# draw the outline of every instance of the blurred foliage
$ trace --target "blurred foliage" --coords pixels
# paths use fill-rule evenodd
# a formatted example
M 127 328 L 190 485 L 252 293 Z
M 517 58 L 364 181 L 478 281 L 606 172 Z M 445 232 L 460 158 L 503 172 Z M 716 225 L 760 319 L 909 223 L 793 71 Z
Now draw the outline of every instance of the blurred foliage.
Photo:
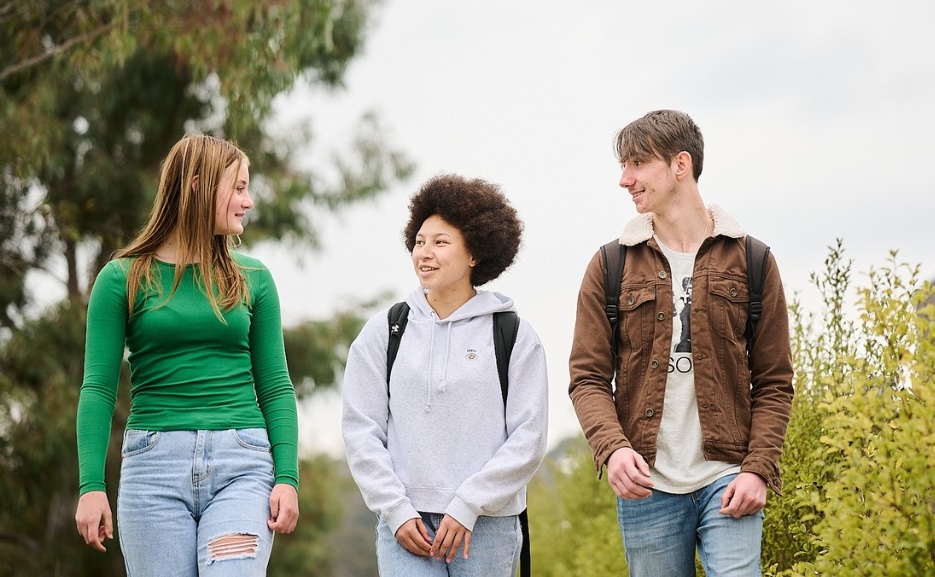
M 627 575 L 627 566 L 623 554 L 621 534 L 617 523 L 615 495 L 606 481 L 597 479 L 590 451 L 583 437 L 579 436 L 565 441 L 552 452 L 528 488 L 528 511 L 530 526 L 530 544 L 531 564 L 534 574 L 545 577 L 589 577 L 595 575 Z
M 823 271 L 810 279 L 821 295 L 821 309 L 817 314 L 806 311 L 798 297 L 790 305 L 796 393 L 782 457 L 783 496 L 770 493 L 765 513 L 762 561 L 764 575 L 778 577 L 829 575 L 868 576 L 935 576 L 935 309 L 935 288 L 919 278 L 918 268 L 899 262 L 894 251 L 883 267 L 870 269 L 864 286 L 852 285 L 852 266 L 840 241 L 829 250 Z M 625 562 L 615 510 L 615 497 L 605 480 L 597 480 L 586 444 L 580 435 L 554 451 L 528 489 L 533 561 L 537 575 L 626 575 Z
M 125 572 L 116 541 L 103 555 L 84 545 L 73 526 L 78 484 L 74 421 L 82 374 L 86 299 L 93 277 L 115 249 L 125 244 L 145 222 L 155 191 L 160 161 L 185 132 L 207 133 L 237 141 L 251 157 L 251 189 L 256 201 L 244 242 L 283 243 L 298 249 L 318 248 L 315 217 L 373 197 L 410 175 L 413 163 L 384 141 L 379 119 L 365 112 L 346 152 L 338 153 L 313 145 L 311 127 L 290 126 L 287 134 L 271 133 L 274 100 L 302 81 L 322 90 L 340 90 L 347 65 L 359 54 L 379 0 L 273 0 L 257 3 L 223 0 L 43 0 L 16 2 L 0 0 L 0 241 L 0 575 L 119 575 Z M 362 323 L 353 312 L 338 312 L 333 319 L 310 321 L 284 330 L 291 372 L 300 397 L 334 385 L 347 349 Z M 305 575 L 310 563 L 289 563 L 302 556 L 325 568 L 333 551 L 324 544 L 341 511 L 329 490 L 335 473 L 332 461 L 316 458 L 302 462 L 300 535 L 277 541 L 277 555 Z M 119 445 L 128 411 L 128 374 L 124 367 L 106 472 L 113 501 L 119 467 Z M 62 283 L 67 297 L 41 311 L 37 305 L 51 299 L 37 293 L 36 277 Z M 320 158 L 318 171 L 299 167 L 298 156 Z

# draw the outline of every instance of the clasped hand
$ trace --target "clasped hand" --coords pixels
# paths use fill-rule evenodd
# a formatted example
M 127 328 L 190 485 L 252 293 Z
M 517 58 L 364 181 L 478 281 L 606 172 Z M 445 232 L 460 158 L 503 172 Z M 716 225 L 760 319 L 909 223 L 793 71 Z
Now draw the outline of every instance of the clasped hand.
M 463 558 L 467 560 L 470 549 L 472 532 L 466 528 L 458 521 L 446 514 L 436 531 L 434 541 L 430 536 L 421 518 L 414 518 L 407 521 L 397 530 L 396 537 L 401 546 L 415 555 L 440 559 L 444 558 L 447 563 L 451 562 L 463 544 Z

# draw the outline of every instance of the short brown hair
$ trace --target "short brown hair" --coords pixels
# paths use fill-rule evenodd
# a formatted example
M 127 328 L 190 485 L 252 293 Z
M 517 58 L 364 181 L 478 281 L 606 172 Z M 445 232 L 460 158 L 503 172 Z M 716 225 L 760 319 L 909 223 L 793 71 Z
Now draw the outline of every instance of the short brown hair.
M 656 157 L 669 162 L 683 150 L 691 156 L 694 180 L 698 181 L 702 172 L 704 151 L 703 137 L 699 128 L 687 114 L 673 110 L 655 110 L 632 122 L 618 132 L 615 138 L 615 150 L 618 161 L 624 163 L 633 160 L 646 160 Z
M 464 236 L 467 248 L 476 261 L 471 274 L 472 286 L 480 286 L 495 279 L 513 263 L 521 243 L 523 224 L 513 207 L 497 185 L 480 179 L 467 179 L 455 174 L 442 174 L 429 179 L 411 199 L 409 205 L 410 217 L 403 234 L 407 250 L 413 251 L 417 234 L 425 220 L 436 215 L 459 230 Z

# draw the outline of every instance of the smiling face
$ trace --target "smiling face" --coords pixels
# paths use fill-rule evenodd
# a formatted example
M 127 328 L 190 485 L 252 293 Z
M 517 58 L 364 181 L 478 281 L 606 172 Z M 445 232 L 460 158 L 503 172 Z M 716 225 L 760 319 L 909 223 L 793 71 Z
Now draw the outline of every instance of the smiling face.
M 643 160 L 630 160 L 622 164 L 622 172 L 619 185 L 627 189 L 631 196 L 637 211 L 642 214 L 650 212 L 661 213 L 676 195 L 678 182 L 677 169 L 678 158 L 674 158 L 671 163 L 655 157 Z
M 248 161 L 244 160 L 228 167 L 225 171 L 217 190 L 214 235 L 233 235 L 242 234 L 244 230 L 243 221 L 246 211 L 252 207 L 253 203 L 248 191 L 249 179 Z
M 471 282 L 471 274 L 475 261 L 467 248 L 464 237 L 461 231 L 437 215 L 432 215 L 424 221 L 416 236 L 415 244 L 412 251 L 412 257 L 414 268 L 423 289 L 438 295 L 463 293 L 473 293 L 473 286 Z

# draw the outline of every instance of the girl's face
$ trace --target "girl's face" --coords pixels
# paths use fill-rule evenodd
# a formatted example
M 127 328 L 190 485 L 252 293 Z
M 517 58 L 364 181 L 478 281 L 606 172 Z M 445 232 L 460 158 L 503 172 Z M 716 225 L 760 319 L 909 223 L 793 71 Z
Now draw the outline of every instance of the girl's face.
M 248 163 L 245 161 L 233 164 L 227 168 L 223 175 L 217 190 L 214 235 L 238 235 L 244 232 L 243 219 L 247 210 L 254 206 L 248 190 L 249 178 Z
M 474 258 L 468 251 L 463 234 L 460 230 L 447 222 L 437 215 L 433 215 L 425 220 L 418 232 L 412 254 L 414 268 L 423 289 L 440 293 L 469 290 L 473 288 L 471 281 L 472 267 L 476 264 Z

